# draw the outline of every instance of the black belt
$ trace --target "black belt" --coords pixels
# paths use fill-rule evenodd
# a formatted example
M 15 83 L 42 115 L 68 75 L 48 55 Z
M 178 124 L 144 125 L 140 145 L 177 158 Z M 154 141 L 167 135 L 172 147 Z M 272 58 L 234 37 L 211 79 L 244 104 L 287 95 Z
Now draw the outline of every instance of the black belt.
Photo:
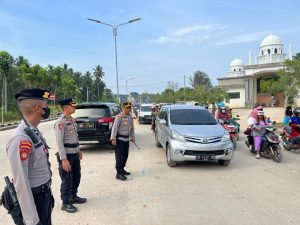
M 64 143 L 64 147 L 69 148 L 77 148 L 79 145 L 79 143 L 72 144 L 68 143 Z
M 48 182 L 40 186 L 32 188 L 31 191 L 32 189 L 32 194 L 35 195 L 35 194 L 44 193 L 50 190 L 51 188 L 51 178 Z
M 129 135 L 125 135 L 117 134 L 117 139 L 118 137 L 125 138 L 129 138 Z

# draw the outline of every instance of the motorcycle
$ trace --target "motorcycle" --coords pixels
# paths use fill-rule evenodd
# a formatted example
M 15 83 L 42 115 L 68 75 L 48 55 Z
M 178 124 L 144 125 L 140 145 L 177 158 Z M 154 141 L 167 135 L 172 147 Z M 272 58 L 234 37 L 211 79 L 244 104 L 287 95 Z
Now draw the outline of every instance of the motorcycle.
M 234 123 L 230 120 L 227 120 L 225 121 L 221 119 L 218 119 L 218 122 L 229 132 L 230 136 L 230 138 L 234 146 L 234 149 L 236 149 L 237 142 L 239 138 L 238 130 Z
M 283 155 L 281 150 L 279 136 L 273 132 L 277 129 L 272 125 L 271 125 L 264 127 L 260 127 L 261 131 L 261 133 L 263 133 L 262 137 L 262 141 L 261 146 L 260 153 L 262 157 L 269 158 L 273 159 L 273 161 L 279 163 L 282 161 Z M 257 154 L 253 146 L 250 150 L 251 152 Z
M 281 138 L 280 142 L 281 142 L 285 150 L 289 151 L 294 150 L 299 151 L 300 149 L 300 142 L 299 140 L 296 144 L 292 144 L 292 142 L 295 137 L 293 138 L 291 134 L 292 134 L 292 128 L 289 126 L 284 126 L 282 130 Z

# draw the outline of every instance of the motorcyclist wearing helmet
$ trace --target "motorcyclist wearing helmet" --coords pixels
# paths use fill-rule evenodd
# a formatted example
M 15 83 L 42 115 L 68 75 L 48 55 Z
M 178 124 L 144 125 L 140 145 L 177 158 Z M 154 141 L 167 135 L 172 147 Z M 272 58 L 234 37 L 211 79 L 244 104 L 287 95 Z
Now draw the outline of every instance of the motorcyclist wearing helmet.
M 231 119 L 231 117 L 230 117 L 228 112 L 225 106 L 225 105 L 221 106 L 216 112 L 215 118 L 218 120 L 219 119 L 223 119 L 221 120 L 225 121 L 229 119 Z
M 291 135 L 293 139 L 292 142 L 292 144 L 295 144 L 299 142 L 300 140 L 300 108 L 295 108 L 293 112 L 294 115 L 290 118 L 290 120 L 289 124 L 292 128 L 292 133 Z
M 261 147 L 262 137 L 263 133 L 261 131 L 261 127 L 266 126 L 268 125 L 267 120 L 266 122 L 265 116 L 263 111 L 258 111 L 257 117 L 254 124 L 252 128 L 252 134 L 254 139 L 254 143 L 256 154 L 256 158 L 259 159 L 260 157 L 259 152 Z

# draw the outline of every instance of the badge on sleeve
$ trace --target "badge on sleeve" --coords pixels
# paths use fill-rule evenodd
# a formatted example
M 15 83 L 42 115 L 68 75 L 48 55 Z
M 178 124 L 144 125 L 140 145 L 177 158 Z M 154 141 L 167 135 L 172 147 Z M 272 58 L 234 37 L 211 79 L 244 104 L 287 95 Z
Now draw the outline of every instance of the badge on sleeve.
M 30 152 L 30 151 L 32 148 L 32 143 L 28 141 L 21 141 L 19 145 L 20 155 L 21 160 L 24 160 L 28 159 Z
M 59 123 L 58 126 L 61 130 L 64 126 L 64 124 L 63 123 Z

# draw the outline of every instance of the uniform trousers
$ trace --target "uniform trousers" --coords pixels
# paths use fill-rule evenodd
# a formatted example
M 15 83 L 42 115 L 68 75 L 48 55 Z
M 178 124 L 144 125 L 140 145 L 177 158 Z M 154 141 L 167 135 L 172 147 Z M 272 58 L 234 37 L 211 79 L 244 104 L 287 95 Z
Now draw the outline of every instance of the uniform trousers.
M 80 183 L 81 175 L 81 167 L 80 163 L 79 154 L 77 153 L 73 153 L 75 154 L 68 154 L 66 155 L 69 162 L 71 166 L 71 171 L 67 172 L 63 169 L 61 160 L 59 166 L 59 174 L 61 178 L 62 181 L 60 190 L 61 194 L 61 197 L 63 204 L 68 204 L 72 199 L 74 197 L 77 195 L 78 189 Z
M 129 141 L 122 141 L 118 139 L 117 138 L 115 149 L 115 154 L 116 164 L 115 168 L 116 168 L 118 174 L 122 174 L 122 170 L 123 171 L 126 164 L 128 158 L 129 148 Z
M 44 191 L 33 195 L 36 207 L 40 221 L 41 224 L 44 225 L 51 225 L 51 215 L 52 209 L 54 206 L 54 200 L 52 195 L 50 189 Z

